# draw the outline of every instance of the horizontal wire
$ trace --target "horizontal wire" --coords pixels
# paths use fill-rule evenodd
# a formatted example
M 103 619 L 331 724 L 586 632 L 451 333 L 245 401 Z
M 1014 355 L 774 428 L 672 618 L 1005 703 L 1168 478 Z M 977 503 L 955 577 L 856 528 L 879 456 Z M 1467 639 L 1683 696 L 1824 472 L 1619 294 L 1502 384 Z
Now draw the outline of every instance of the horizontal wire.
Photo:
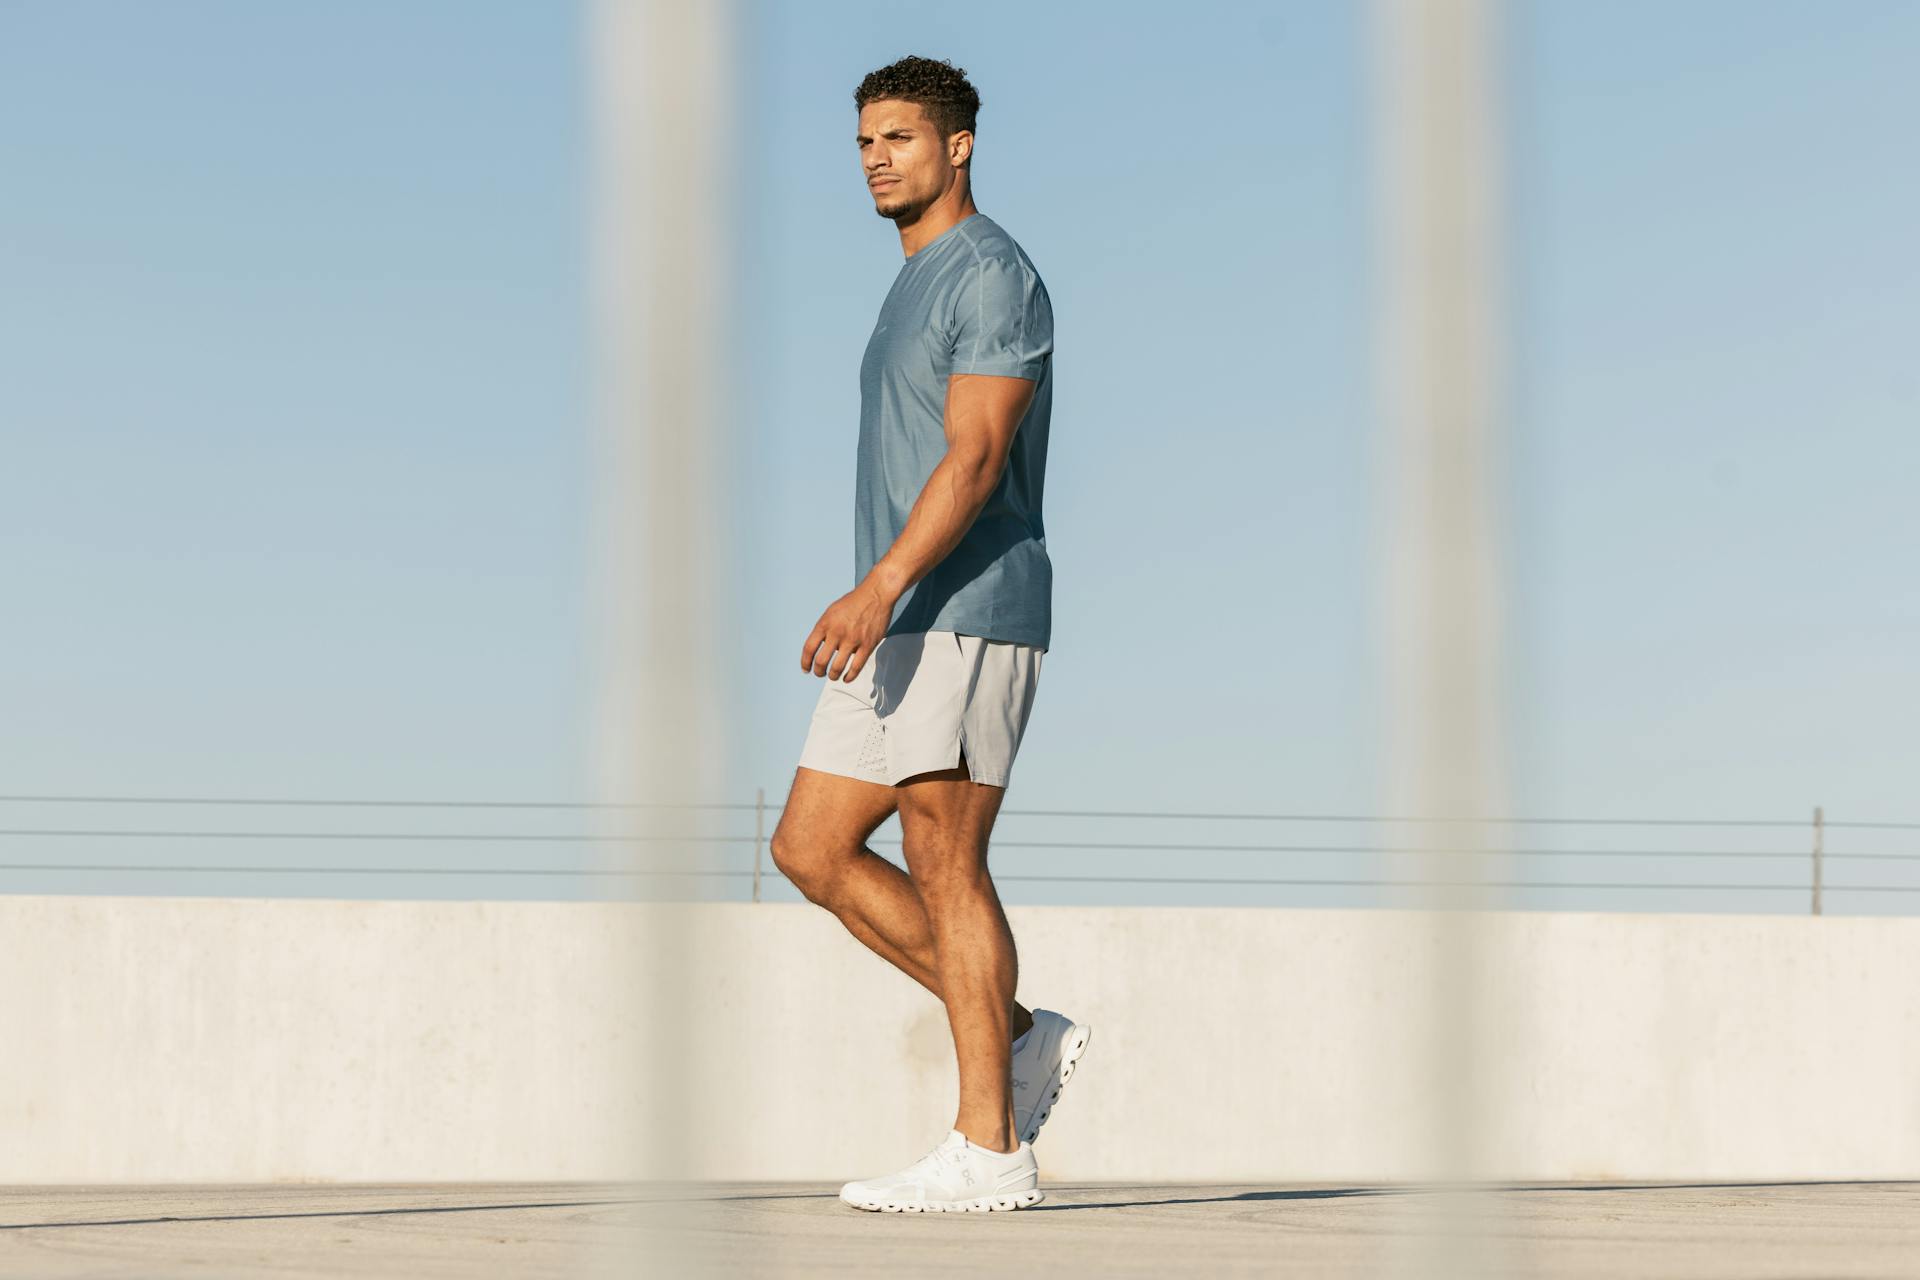
M 1179 885 L 1256 885 L 1351 887 L 1448 887 L 1469 888 L 1775 891 L 1808 892 L 1808 885 L 1693 883 L 1354 880 L 1306 878 L 1241 878 L 1015 874 L 995 877 L 996 881 L 1083 883 L 1129 883 Z M 593 869 L 317 867 L 171 865 L 131 866 L 112 864 L 0 864 L 0 871 L 64 871 L 283 874 L 481 875 L 591 877 L 691 877 L 742 878 L 754 876 L 753 871 L 718 869 Z M 1920 892 L 1920 886 L 1902 886 L 1822 884 L 1823 892 Z M 761 873 L 769 879 L 787 879 L 778 870 Z
M 355 840 L 399 842 L 552 843 L 614 844 L 680 842 L 714 844 L 749 844 L 765 836 L 541 834 L 529 833 L 334 832 L 124 829 L 0 828 L 0 837 L 319 840 Z M 1292 845 L 1099 841 L 992 840 L 992 848 L 1115 850 L 1184 852 L 1422 854 L 1545 857 L 1625 857 L 1810 859 L 1808 851 L 1557 849 L 1343 845 L 1322 844 Z M 1822 857 L 1888 860 L 1920 860 L 1920 854 L 1826 852 Z M 867 840 L 867 845 L 901 847 L 901 839 Z
M 1835 821 L 1823 820 L 1821 825 L 1826 828 L 1866 829 L 1883 830 L 1920 830 L 1920 822 Z
M 684 809 L 734 811 L 778 810 L 784 808 L 784 800 L 757 805 L 749 802 L 574 802 L 262 797 L 146 797 L 115 795 L 0 794 L 0 803 L 155 805 L 215 805 L 281 807 L 336 807 L 559 810 L 579 811 L 653 809 Z M 1339 814 L 1237 813 L 1178 811 L 1120 811 L 1068 809 L 1002 809 L 1002 816 L 1082 817 L 1136 819 L 1317 822 L 1332 823 L 1399 823 L 1416 824 L 1694 826 L 1808 829 L 1812 824 L 1806 819 L 1727 819 L 1552 817 L 1436 817 Z M 1920 829 L 1920 823 L 1826 821 L 1824 826 L 1869 829 Z
M 690 809 L 754 811 L 758 806 L 745 802 L 714 803 L 680 802 L 567 802 L 318 798 L 307 799 L 293 798 L 158 797 L 59 795 L 0 795 L 0 803 L 151 805 L 294 807 L 329 807 L 568 810 Z
M 1005 813 L 1040 816 L 1193 819 L 1215 819 L 1245 821 L 1279 821 L 1336 823 L 1393 823 L 1447 825 L 1562 825 L 1701 826 L 1811 829 L 1810 820 L 1778 820 L 1563 817 L 1487 817 L 1457 818 L 1334 814 L 1225 813 L 1074 810 L 1001 810 Z
M 1809 861 L 1811 854 L 1805 851 L 1651 850 L 1593 849 L 1432 848 L 1421 846 L 1185 844 L 1105 841 L 1043 841 L 991 840 L 991 848 L 1053 848 L 1219 852 L 1364 853 L 1395 854 L 1498 855 L 1537 857 L 1646 857 L 1767 858 Z M 1822 857 L 1860 857 L 1920 860 L 1920 854 L 1826 854 Z M 868 841 L 868 845 L 900 846 L 902 840 Z
M 498 833 L 475 834 L 404 832 L 325 832 L 103 829 L 0 829 L 0 837 L 174 838 L 189 839 L 334 840 L 539 843 L 628 843 L 677 841 L 693 843 L 754 843 L 754 836 L 540 834 Z
M 1806 884 L 1784 885 L 1707 883 L 1535 882 L 1485 881 L 1404 881 L 1241 878 L 1184 878 L 1170 877 L 1013 875 L 994 878 L 998 880 L 1122 883 L 1381 887 L 1432 887 L 1554 889 L 1706 890 L 1737 891 L 1751 890 L 1809 892 Z M 1835 885 L 1823 884 L 1823 891 L 1920 892 L 1920 886 Z
M 46 864 L 0 863 L 0 871 L 184 872 L 188 873 L 225 872 L 252 874 L 330 874 L 540 876 L 597 877 L 626 876 L 692 876 L 751 877 L 752 871 L 667 869 L 659 870 L 640 870 L 576 868 L 529 869 L 523 868 L 443 868 L 252 866 L 191 865 L 185 864 L 134 866 L 114 864 Z

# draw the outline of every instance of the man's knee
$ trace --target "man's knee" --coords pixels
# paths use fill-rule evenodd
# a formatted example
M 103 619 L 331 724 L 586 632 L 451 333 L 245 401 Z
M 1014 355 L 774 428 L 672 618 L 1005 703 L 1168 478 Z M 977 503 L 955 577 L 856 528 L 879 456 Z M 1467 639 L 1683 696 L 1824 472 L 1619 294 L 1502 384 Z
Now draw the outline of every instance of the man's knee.
M 823 906 L 830 906 L 836 895 L 841 878 L 853 860 L 861 856 L 862 849 L 858 841 L 849 848 L 841 842 L 801 835 L 777 828 L 769 841 L 769 850 L 776 869 L 808 900 Z
M 830 907 L 846 872 L 864 855 L 864 840 L 895 810 L 896 798 L 892 788 L 799 767 L 769 845 L 775 866 L 808 900 Z
M 810 842 L 797 838 L 778 827 L 769 840 L 769 851 L 775 867 L 807 899 L 818 902 L 830 878 L 827 862 Z

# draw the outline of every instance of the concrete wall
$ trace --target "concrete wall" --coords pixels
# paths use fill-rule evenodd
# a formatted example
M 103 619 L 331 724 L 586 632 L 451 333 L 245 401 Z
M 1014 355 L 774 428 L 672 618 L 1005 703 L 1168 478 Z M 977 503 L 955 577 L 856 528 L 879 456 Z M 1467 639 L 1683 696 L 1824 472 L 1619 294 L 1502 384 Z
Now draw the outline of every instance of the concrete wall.
M 67 898 L 1 898 L 0 1182 L 589 1179 L 658 1174 L 631 1151 L 648 1050 L 692 1053 L 698 1067 L 683 1100 L 700 1140 L 692 1177 L 832 1180 L 896 1167 L 938 1139 L 953 1118 L 954 1077 L 943 1010 L 812 906 Z M 1499 1176 L 1526 1178 L 1920 1178 L 1920 919 L 1496 912 L 1482 917 L 1491 1018 L 1485 1064 L 1503 1106 L 1482 1131 Z M 1038 1146 L 1045 1177 L 1067 1179 L 1397 1179 L 1427 1176 L 1413 1140 L 1430 1100 L 1422 1069 L 1434 917 L 1410 911 L 1015 908 L 1024 999 L 1093 1023 L 1095 1042 Z M 653 1026 L 628 985 L 635 940 L 672 920 L 693 940 L 683 974 L 702 1017 L 691 1027 Z

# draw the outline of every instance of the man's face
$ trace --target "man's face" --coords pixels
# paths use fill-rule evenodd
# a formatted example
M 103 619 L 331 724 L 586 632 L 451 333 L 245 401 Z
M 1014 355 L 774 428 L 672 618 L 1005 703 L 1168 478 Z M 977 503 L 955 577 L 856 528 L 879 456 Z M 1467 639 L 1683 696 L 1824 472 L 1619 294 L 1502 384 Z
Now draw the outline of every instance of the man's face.
M 950 154 L 948 142 L 928 120 L 918 104 L 892 100 L 877 100 L 860 109 L 857 139 L 863 172 L 879 215 L 898 221 L 912 219 L 952 188 L 958 173 Z

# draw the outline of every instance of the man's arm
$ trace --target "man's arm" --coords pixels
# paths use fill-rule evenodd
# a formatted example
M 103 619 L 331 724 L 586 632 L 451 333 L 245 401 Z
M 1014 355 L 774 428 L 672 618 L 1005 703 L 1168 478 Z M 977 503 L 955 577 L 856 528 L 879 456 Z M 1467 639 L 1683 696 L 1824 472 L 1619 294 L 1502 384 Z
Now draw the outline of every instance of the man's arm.
M 949 379 L 942 422 L 948 449 L 925 483 L 898 538 L 855 589 L 829 606 L 803 645 L 802 668 L 835 679 L 853 680 L 884 633 L 898 600 L 957 547 L 998 483 L 1016 431 L 1030 404 L 1037 384 L 1029 378 L 983 374 L 953 374 Z

